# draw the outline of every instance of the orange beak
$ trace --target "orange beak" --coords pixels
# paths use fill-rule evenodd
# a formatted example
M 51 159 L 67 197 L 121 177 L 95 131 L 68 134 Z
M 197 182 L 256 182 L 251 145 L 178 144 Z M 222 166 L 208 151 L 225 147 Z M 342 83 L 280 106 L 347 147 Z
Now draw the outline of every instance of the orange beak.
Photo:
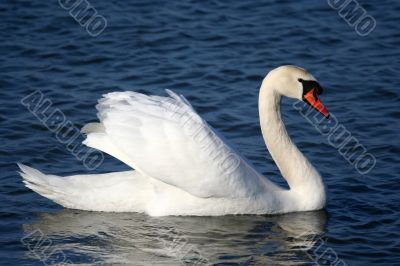
M 306 103 L 307 103 L 311 106 L 316 110 L 320 112 L 325 118 L 329 118 L 329 113 L 328 111 L 322 103 L 319 98 L 317 93 L 316 92 L 315 88 L 313 88 L 308 92 L 303 96 L 303 97 Z

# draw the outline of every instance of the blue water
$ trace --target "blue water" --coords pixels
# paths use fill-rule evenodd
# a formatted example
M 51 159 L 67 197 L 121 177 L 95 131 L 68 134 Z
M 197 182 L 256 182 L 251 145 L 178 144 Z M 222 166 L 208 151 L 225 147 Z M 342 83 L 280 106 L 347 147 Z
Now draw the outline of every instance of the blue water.
M 0 141 L 0 263 L 4 265 L 43 265 L 66 261 L 75 264 L 188 265 L 205 263 L 216 265 L 336 265 L 400 265 L 400 198 L 399 87 L 400 3 L 396 1 L 358 1 L 376 21 L 376 27 L 369 35 L 362 37 L 325 1 L 184 1 L 89 1 L 107 21 L 107 27 L 99 36 L 93 37 L 56 1 L 5 1 L 0 2 Z M 322 99 L 329 110 L 338 120 L 376 159 L 376 166 L 367 174 L 361 174 L 303 117 L 293 108 L 290 100 L 284 101 L 282 112 L 290 134 L 295 142 L 321 173 L 328 190 L 328 204 L 324 211 L 271 216 L 179 217 L 152 218 L 142 214 L 129 213 L 121 214 L 88 212 L 65 209 L 25 188 L 17 171 L 16 162 L 22 162 L 48 173 L 64 175 L 118 171 L 129 168 L 107 155 L 97 169 L 90 171 L 19 101 L 37 89 L 78 128 L 96 119 L 94 106 L 103 93 L 112 91 L 133 90 L 154 94 L 163 94 L 166 87 L 186 96 L 200 114 L 227 137 L 263 174 L 283 184 L 279 173 L 264 145 L 259 128 L 257 107 L 258 89 L 264 75 L 273 68 L 285 64 L 294 64 L 304 67 L 316 76 L 325 90 Z

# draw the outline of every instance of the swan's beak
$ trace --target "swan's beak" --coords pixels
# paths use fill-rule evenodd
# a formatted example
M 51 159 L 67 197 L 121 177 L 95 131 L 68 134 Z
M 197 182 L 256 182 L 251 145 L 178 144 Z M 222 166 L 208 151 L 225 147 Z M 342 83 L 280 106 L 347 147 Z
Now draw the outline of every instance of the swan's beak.
M 313 88 L 303 96 L 304 101 L 316 110 L 320 112 L 325 118 L 329 118 L 329 113 L 325 106 L 322 103 L 315 89 L 316 88 Z

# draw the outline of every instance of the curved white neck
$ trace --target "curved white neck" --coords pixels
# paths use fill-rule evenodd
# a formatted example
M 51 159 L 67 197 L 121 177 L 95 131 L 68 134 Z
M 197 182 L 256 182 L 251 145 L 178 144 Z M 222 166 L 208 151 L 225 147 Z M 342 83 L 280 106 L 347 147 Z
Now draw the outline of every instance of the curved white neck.
M 274 82 L 267 77 L 264 81 L 260 89 L 259 100 L 259 109 L 260 121 L 263 137 L 267 147 L 280 172 L 287 182 L 291 190 L 305 199 L 313 201 L 316 204 L 325 204 L 325 190 L 320 176 L 318 172 L 298 149 L 288 135 L 284 124 L 281 118 L 280 106 L 281 100 L 281 95 L 275 86 Z

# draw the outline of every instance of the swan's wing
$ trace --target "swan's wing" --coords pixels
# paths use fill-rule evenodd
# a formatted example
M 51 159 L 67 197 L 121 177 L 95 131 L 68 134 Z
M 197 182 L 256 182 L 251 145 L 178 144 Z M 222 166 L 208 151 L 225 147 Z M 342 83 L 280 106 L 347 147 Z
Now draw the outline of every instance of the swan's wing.
M 134 92 L 115 92 L 104 95 L 97 106 L 100 124 L 89 124 L 82 130 L 89 135 L 84 143 L 89 146 L 106 152 L 146 175 L 182 189 L 190 194 L 200 197 L 246 197 L 262 193 L 269 189 L 279 189 L 274 184 L 260 175 L 197 114 L 185 98 L 167 90 L 169 97 L 149 96 Z

